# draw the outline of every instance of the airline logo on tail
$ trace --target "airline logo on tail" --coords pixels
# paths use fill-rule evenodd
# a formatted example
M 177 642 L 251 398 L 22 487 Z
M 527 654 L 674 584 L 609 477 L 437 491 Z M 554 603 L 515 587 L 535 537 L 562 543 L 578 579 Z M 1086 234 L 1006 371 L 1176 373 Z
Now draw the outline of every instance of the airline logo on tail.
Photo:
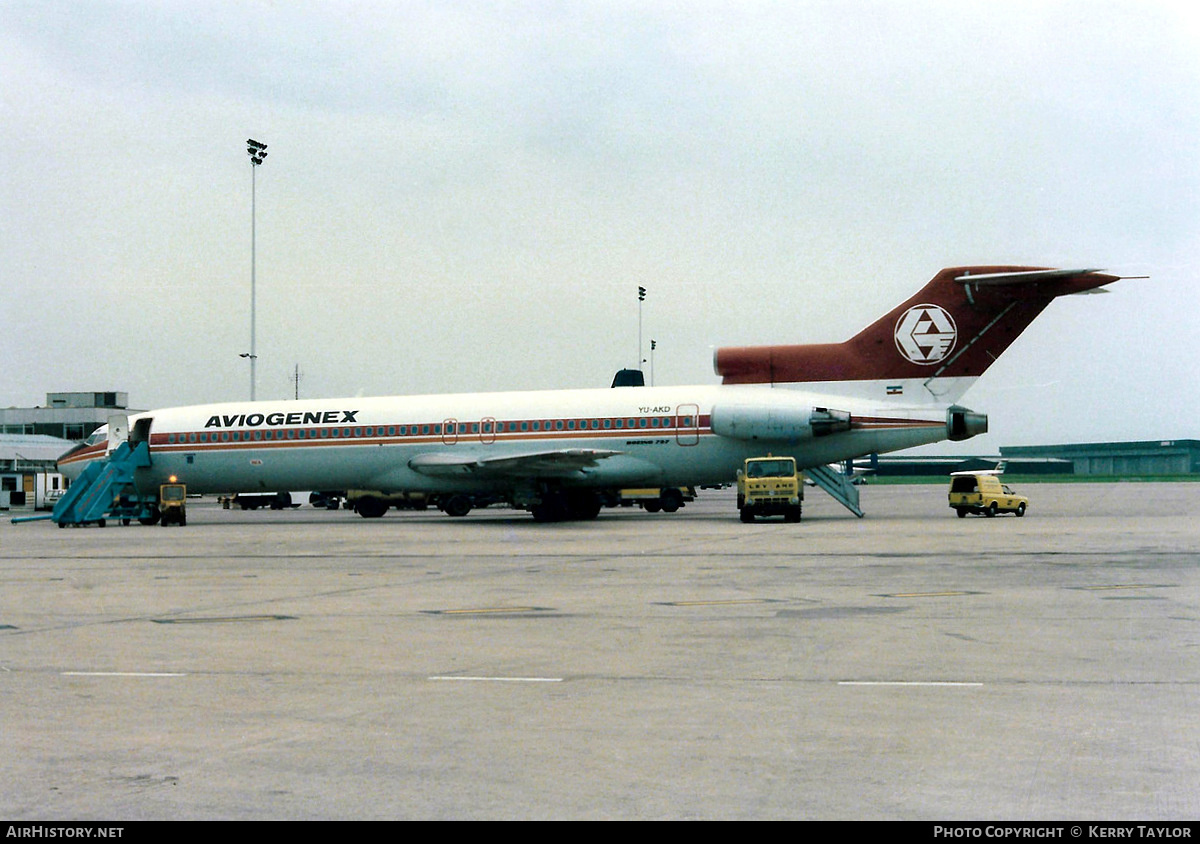
M 903 313 L 895 325 L 894 334 L 896 346 L 903 357 L 915 364 L 930 365 L 944 360 L 954 348 L 957 337 L 957 328 L 951 315 L 943 308 L 935 304 L 918 304 Z

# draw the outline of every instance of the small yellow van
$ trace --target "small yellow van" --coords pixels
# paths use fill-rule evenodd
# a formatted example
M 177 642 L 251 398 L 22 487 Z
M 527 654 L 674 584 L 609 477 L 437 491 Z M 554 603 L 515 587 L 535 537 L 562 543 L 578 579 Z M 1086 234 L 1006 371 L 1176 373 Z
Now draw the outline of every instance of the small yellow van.
M 949 493 L 949 506 L 956 511 L 959 518 L 965 517 L 967 513 L 980 514 L 993 517 L 1002 512 L 1010 512 L 1019 517 L 1023 517 L 1028 507 L 1028 499 L 1015 493 L 1006 485 L 1002 484 L 995 475 L 983 473 L 977 474 L 963 473 L 952 477 Z

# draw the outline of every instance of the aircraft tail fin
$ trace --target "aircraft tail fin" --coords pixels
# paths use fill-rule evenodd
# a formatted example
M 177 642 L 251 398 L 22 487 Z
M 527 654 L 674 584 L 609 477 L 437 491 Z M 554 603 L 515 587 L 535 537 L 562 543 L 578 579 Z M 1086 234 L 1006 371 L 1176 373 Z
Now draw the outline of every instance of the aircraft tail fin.
M 1120 278 L 1094 269 L 1060 269 L 1002 266 L 948 268 L 941 271 L 915 295 L 844 343 L 719 348 L 713 358 L 716 370 L 726 384 L 766 384 L 781 385 L 820 382 L 859 382 L 886 396 L 922 400 L 955 401 L 1055 298 L 1090 291 Z

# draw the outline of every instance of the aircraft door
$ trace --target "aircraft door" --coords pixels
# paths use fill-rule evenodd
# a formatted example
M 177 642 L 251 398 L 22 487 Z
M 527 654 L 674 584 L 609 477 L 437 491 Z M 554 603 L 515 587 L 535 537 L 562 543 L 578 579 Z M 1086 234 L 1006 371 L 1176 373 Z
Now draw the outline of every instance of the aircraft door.
M 480 439 L 483 444 L 493 444 L 496 438 L 496 429 L 497 423 L 494 417 L 489 416 L 481 418 L 480 425 Z
M 131 446 L 135 446 L 139 443 L 144 442 L 149 443 L 150 439 L 150 431 L 153 419 L 152 417 L 144 417 L 137 420 L 132 427 L 129 433 L 129 441 Z
M 677 407 L 675 423 L 677 444 L 681 446 L 693 446 L 698 444 L 699 438 L 699 409 L 697 404 L 682 404 Z
M 108 420 L 107 447 L 107 453 L 111 453 L 128 440 L 129 436 L 129 418 L 127 414 L 112 414 Z

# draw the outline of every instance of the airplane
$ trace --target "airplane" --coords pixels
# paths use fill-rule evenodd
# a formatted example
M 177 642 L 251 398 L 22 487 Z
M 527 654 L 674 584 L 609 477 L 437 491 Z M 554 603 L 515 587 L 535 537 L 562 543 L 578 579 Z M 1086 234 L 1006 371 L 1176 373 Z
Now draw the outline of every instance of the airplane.
M 969 476 L 993 476 L 997 477 L 1001 476 L 1006 472 L 1007 460 L 1000 460 L 993 469 L 973 471 L 969 470 L 955 471 L 950 473 L 950 477 Z
M 727 483 L 746 458 L 767 452 L 793 456 L 802 470 L 946 440 L 961 441 L 988 431 L 987 416 L 957 404 L 959 398 L 1055 297 L 1099 290 L 1122 277 L 1096 270 L 1011 266 L 970 266 L 944 269 L 915 294 L 844 343 L 718 348 L 713 363 L 723 382 L 717 385 L 613 388 L 282 401 L 234 402 L 154 410 L 113 421 L 59 460 L 60 472 L 75 478 L 89 462 L 104 459 L 123 443 L 148 445 L 149 461 L 134 472 L 138 490 L 157 490 L 159 484 L 176 478 L 193 493 L 292 489 L 418 491 L 437 497 L 446 513 L 465 516 L 475 496 L 503 500 L 545 522 L 597 517 L 603 492 L 634 486 L 667 488 Z

